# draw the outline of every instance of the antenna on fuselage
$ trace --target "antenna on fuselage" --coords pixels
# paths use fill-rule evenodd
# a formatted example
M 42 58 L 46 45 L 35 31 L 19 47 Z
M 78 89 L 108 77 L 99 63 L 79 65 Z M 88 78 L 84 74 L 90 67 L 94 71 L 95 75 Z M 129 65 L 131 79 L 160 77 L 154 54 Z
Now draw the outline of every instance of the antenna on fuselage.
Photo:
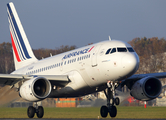
M 52 53 L 50 53 L 50 57 L 52 57 Z
M 109 35 L 109 39 L 111 42 L 111 37 Z

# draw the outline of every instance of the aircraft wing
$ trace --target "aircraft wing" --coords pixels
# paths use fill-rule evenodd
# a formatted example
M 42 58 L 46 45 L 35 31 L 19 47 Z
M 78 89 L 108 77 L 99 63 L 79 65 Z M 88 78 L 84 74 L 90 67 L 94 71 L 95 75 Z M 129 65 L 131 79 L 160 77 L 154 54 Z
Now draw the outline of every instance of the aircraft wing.
M 7 85 L 13 85 L 22 80 L 27 80 L 31 79 L 35 77 L 43 77 L 50 81 L 52 83 L 50 84 L 63 86 L 66 85 L 69 81 L 70 83 L 70 81 L 67 75 L 29 75 L 31 76 L 27 75 L 13 74 L 0 74 L 0 84 Z
M 166 78 L 166 72 L 162 72 L 160 73 L 156 73 L 142 74 L 138 74 L 132 75 L 132 76 L 128 78 L 123 80 L 121 84 L 121 86 L 127 85 L 129 89 L 130 89 L 132 85 L 130 85 L 134 83 L 132 82 L 134 82 L 141 79 L 149 76 L 157 78 Z
M 125 80 L 138 80 L 145 77 L 149 76 L 157 78 L 166 78 L 166 72 L 162 72 L 160 73 L 156 73 L 142 74 L 137 74 L 133 75 L 130 77 Z
M 52 85 L 61 86 L 62 87 L 69 83 L 70 82 L 70 78 L 69 80 L 68 75 L 36 75 L 39 77 L 43 77 L 47 79 L 51 82 Z

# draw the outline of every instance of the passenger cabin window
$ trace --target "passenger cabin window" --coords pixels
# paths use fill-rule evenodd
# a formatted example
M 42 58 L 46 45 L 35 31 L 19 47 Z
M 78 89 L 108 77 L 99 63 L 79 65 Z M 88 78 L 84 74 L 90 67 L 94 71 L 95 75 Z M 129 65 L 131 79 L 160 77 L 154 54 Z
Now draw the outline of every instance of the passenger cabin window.
M 125 48 L 117 48 L 117 51 L 120 52 L 127 52 L 127 49 Z
M 116 48 L 113 48 L 111 52 L 112 53 L 116 52 Z
M 135 52 L 133 48 L 131 47 L 129 47 L 127 48 L 129 52 Z

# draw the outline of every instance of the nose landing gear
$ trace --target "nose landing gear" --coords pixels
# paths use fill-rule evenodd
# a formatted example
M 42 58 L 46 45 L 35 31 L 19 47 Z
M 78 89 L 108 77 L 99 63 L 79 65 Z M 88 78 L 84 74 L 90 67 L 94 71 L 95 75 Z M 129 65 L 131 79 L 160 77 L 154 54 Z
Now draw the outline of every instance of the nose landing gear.
M 119 105 L 120 101 L 118 97 L 115 98 L 115 86 L 116 88 L 115 83 L 109 81 L 107 84 L 108 88 L 107 89 L 107 93 L 105 89 L 104 91 L 105 95 L 106 95 L 107 101 L 107 106 L 102 106 L 100 110 L 100 112 L 101 116 L 105 118 L 105 116 L 106 118 L 109 112 L 110 116 L 111 117 L 116 117 L 117 113 L 117 109 L 115 105 L 114 107 L 114 104 Z

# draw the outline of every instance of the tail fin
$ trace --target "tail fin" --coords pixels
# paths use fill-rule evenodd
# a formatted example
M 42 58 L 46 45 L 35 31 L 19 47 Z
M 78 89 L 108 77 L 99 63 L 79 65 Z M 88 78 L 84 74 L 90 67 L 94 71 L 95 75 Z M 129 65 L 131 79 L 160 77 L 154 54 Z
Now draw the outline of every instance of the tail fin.
M 16 70 L 23 67 L 33 63 L 37 61 L 37 60 L 33 53 L 30 45 L 26 35 L 23 28 L 20 20 L 17 13 L 13 3 L 11 2 L 7 4 L 7 9 L 9 25 L 10 32 L 12 44 L 13 50 L 13 54 L 14 58 L 15 68 Z

